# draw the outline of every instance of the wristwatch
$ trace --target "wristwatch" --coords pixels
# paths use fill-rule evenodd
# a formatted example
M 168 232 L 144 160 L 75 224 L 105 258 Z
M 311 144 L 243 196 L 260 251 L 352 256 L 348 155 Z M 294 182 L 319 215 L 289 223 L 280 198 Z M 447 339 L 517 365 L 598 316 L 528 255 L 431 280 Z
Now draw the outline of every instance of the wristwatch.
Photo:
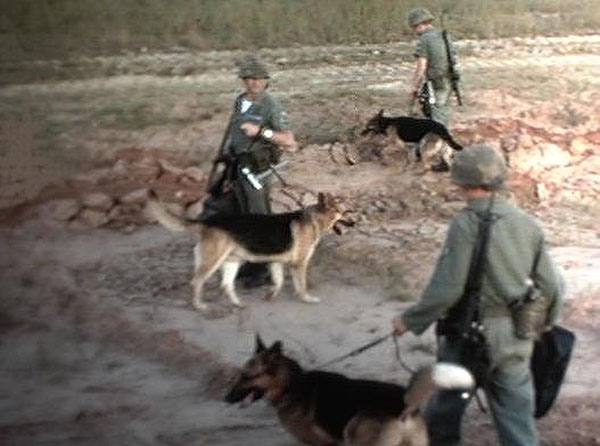
M 273 130 L 268 128 L 264 128 L 261 132 L 261 136 L 265 139 L 267 140 L 271 140 L 272 139 L 274 134 Z

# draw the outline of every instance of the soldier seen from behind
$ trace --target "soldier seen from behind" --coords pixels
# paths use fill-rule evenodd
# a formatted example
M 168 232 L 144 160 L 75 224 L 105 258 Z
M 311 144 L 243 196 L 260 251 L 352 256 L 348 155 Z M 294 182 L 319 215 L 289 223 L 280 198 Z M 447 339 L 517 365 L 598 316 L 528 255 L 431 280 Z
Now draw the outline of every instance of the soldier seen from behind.
M 451 38 L 446 32 L 436 29 L 433 24 L 434 17 L 431 12 L 423 8 L 417 8 L 410 11 L 408 17 L 408 24 L 417 36 L 417 43 L 413 53 L 416 59 L 416 66 L 411 86 L 409 105 L 411 112 L 417 99 L 421 104 L 421 108 L 424 116 L 439 122 L 448 128 L 451 114 L 450 103 L 453 89 L 456 93 L 460 104 L 461 100 L 458 85 L 458 75 L 456 67 L 456 50 Z M 422 141 L 420 148 L 422 152 L 434 146 L 433 152 L 441 151 L 437 163 L 431 165 L 431 169 L 439 172 L 448 171 L 452 156 L 452 150 L 442 144 L 438 137 L 434 135 L 430 135 Z M 430 155 L 425 153 L 425 161 Z
M 438 360 L 463 364 L 473 371 L 487 398 L 501 444 L 513 446 L 537 446 L 539 441 L 534 418 L 535 399 L 530 365 L 534 344 L 534 334 L 523 335 L 514 317 L 516 308 L 530 296 L 533 289 L 538 290 L 547 302 L 540 319 L 546 330 L 556 323 L 563 301 L 564 281 L 549 255 L 544 235 L 539 222 L 497 193 L 506 178 L 507 170 L 504 160 L 496 150 L 487 146 L 471 146 L 458 152 L 451 167 L 451 181 L 458 187 L 466 202 L 466 207 L 453 218 L 437 265 L 420 301 L 392 320 L 394 332 L 399 335 L 409 330 L 419 336 L 437 320 Z M 461 420 L 471 395 L 462 395 L 456 392 L 439 392 L 426 411 L 432 446 L 455 446 L 461 444 Z M 469 301 L 468 306 L 462 306 L 466 296 L 476 298 Z M 464 314 L 472 314 L 474 318 L 464 318 Z M 477 295 L 469 296 L 470 290 L 474 290 Z M 478 338 L 473 338 L 474 329 Z
M 269 85 L 270 74 L 265 64 L 256 55 L 249 55 L 239 63 L 239 77 L 242 81 L 245 89 L 235 100 L 231 116 L 209 179 L 209 199 L 205 202 L 204 217 L 216 213 L 238 213 L 271 214 L 270 195 L 270 176 L 281 157 L 281 148 L 294 148 L 296 144 L 287 115 L 277 100 L 266 91 Z M 267 283 L 269 276 L 267 264 L 246 264 L 240 271 L 238 276 L 246 287 L 258 286 Z

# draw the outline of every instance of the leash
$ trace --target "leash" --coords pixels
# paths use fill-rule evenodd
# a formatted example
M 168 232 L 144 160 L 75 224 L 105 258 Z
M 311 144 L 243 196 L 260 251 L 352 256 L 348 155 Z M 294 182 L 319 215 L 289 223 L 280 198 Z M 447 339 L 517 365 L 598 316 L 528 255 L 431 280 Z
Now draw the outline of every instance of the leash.
M 386 340 L 394 334 L 392 333 L 383 336 L 378 338 L 341 356 L 335 358 L 329 361 L 318 366 L 317 368 L 321 368 L 341 361 L 350 357 L 356 356 L 357 355 L 378 345 Z
M 402 359 L 400 355 L 400 350 L 398 341 L 398 337 L 392 332 L 390 333 L 375 339 L 353 350 L 348 353 L 335 358 L 327 362 L 322 364 L 315 368 L 322 368 L 341 361 L 351 357 L 353 357 L 382 343 L 391 337 L 393 338 L 395 346 L 395 355 L 397 360 L 402 367 L 412 375 L 416 372 L 406 365 L 406 364 Z

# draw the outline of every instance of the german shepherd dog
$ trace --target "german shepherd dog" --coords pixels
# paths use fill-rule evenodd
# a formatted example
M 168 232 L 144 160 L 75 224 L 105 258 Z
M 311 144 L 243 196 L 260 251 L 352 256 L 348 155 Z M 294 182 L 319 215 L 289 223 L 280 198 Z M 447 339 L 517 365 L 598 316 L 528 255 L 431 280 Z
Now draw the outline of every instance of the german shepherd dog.
M 399 139 L 406 142 L 417 143 L 421 141 L 427 134 L 432 133 L 438 136 L 445 141 L 455 150 L 462 150 L 463 146 L 454 140 L 444 125 L 436 121 L 431 119 L 410 117 L 406 116 L 398 117 L 383 117 L 384 110 L 382 108 L 376 115 L 367 122 L 366 128 L 362 131 L 361 135 L 365 135 L 369 133 L 380 134 L 386 134 L 387 130 L 390 126 L 394 128 Z
M 326 231 L 333 228 L 337 233 L 341 232 L 337 224 L 352 225 L 353 223 L 342 219 L 344 212 L 340 202 L 330 195 L 318 193 L 318 203 L 298 211 L 271 215 L 246 214 L 230 215 L 214 215 L 199 221 L 190 221 L 171 215 L 152 193 L 147 205 L 147 212 L 164 226 L 173 231 L 192 231 L 200 237 L 194 248 L 193 306 L 200 311 L 206 310 L 207 306 L 202 297 L 203 285 L 219 267 L 222 271 L 221 286 L 235 306 L 240 307 L 244 306 L 235 292 L 234 283 L 239 267 L 246 262 L 269 262 L 273 285 L 264 298 L 272 299 L 280 292 L 284 278 L 283 263 L 291 264 L 292 276 L 296 291 L 302 301 L 311 303 L 320 302 L 319 298 L 309 295 L 307 291 L 307 270 L 309 262 L 319 241 Z
M 289 433 L 305 444 L 316 446 L 428 446 L 428 437 L 426 427 L 421 412 L 435 389 L 470 389 L 475 385 L 471 373 L 459 365 L 440 363 L 422 369 L 413 376 L 408 388 L 399 385 L 371 380 L 351 379 L 341 374 L 317 370 L 306 371 L 295 361 L 282 353 L 282 343 L 278 341 L 268 348 L 257 334 L 255 353 L 245 364 L 237 380 L 225 397 L 225 401 L 231 404 L 240 402 L 244 407 L 261 398 L 268 400 L 275 408 L 280 421 Z

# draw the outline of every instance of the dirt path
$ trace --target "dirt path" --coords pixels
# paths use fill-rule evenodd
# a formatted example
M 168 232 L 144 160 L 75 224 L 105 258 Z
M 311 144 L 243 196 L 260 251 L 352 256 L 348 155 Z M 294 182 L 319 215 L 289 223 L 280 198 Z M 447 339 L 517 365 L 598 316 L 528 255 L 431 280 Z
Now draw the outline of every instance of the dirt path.
M 35 204 L 0 214 L 13 216 L 0 225 L 0 355 L 6 359 L 0 369 L 0 445 L 256 445 L 291 446 L 296 443 L 278 425 L 270 408 L 261 403 L 244 410 L 222 404 L 221 397 L 233 370 L 249 356 L 256 331 L 268 341 L 283 340 L 286 351 L 307 367 L 314 367 L 389 331 L 390 318 L 417 297 L 432 269 L 451 215 L 462 205 L 450 190 L 447 178 L 406 164 L 400 148 L 358 140 L 356 130 L 379 108 L 399 112 L 411 68 L 408 43 L 383 45 L 269 50 L 263 54 L 277 69 L 272 88 L 289 107 L 302 149 L 287 155 L 291 162 L 285 173 L 293 191 L 310 200 L 316 191 L 329 191 L 344 197 L 356 212 L 359 224 L 341 237 L 328 233 L 317 251 L 308 276 L 312 292 L 324 300 L 320 305 L 306 305 L 294 299 L 288 279 L 281 297 L 272 303 L 262 300 L 264 290 L 240 291 L 248 308 L 233 310 L 219 291 L 216 277 L 207 285 L 210 313 L 202 316 L 190 307 L 191 239 L 154 226 L 129 223 L 98 229 L 53 221 Z M 578 333 L 577 349 L 558 406 L 540 424 L 543 446 L 589 446 L 600 443 L 598 422 L 600 290 L 600 235 L 598 227 L 600 117 L 598 101 L 600 35 L 460 42 L 468 108 L 457 111 L 453 132 L 465 143 L 491 141 L 506 154 L 512 168 L 511 197 L 539 218 L 569 284 L 569 303 L 562 321 Z M 183 196 L 197 194 L 204 184 L 153 171 L 156 157 L 206 167 L 212 156 L 238 84 L 231 70 L 237 52 L 149 55 L 16 64 L 12 72 L 31 72 L 48 81 L 0 87 L 0 141 L 4 147 L 0 180 L 2 203 L 35 196 L 47 183 L 75 173 L 99 179 L 99 171 L 81 172 L 102 163 L 110 172 L 131 167 L 128 177 L 110 181 L 70 181 L 59 188 L 60 195 L 78 199 L 89 191 L 122 193 L 151 185 Z M 391 342 L 329 368 L 353 376 L 406 382 L 409 374 L 396 362 Z M 432 361 L 435 347 L 432 332 L 420 338 L 409 335 L 402 339 L 401 357 L 413 367 Z M 467 446 L 495 443 L 491 420 L 472 406 L 466 427 Z M 358 163 L 349 166 L 343 155 L 344 148 L 356 156 Z M 277 207 L 291 203 L 277 190 Z M 39 201 L 57 196 L 52 187 Z M 44 76 L 50 65 L 56 74 Z

